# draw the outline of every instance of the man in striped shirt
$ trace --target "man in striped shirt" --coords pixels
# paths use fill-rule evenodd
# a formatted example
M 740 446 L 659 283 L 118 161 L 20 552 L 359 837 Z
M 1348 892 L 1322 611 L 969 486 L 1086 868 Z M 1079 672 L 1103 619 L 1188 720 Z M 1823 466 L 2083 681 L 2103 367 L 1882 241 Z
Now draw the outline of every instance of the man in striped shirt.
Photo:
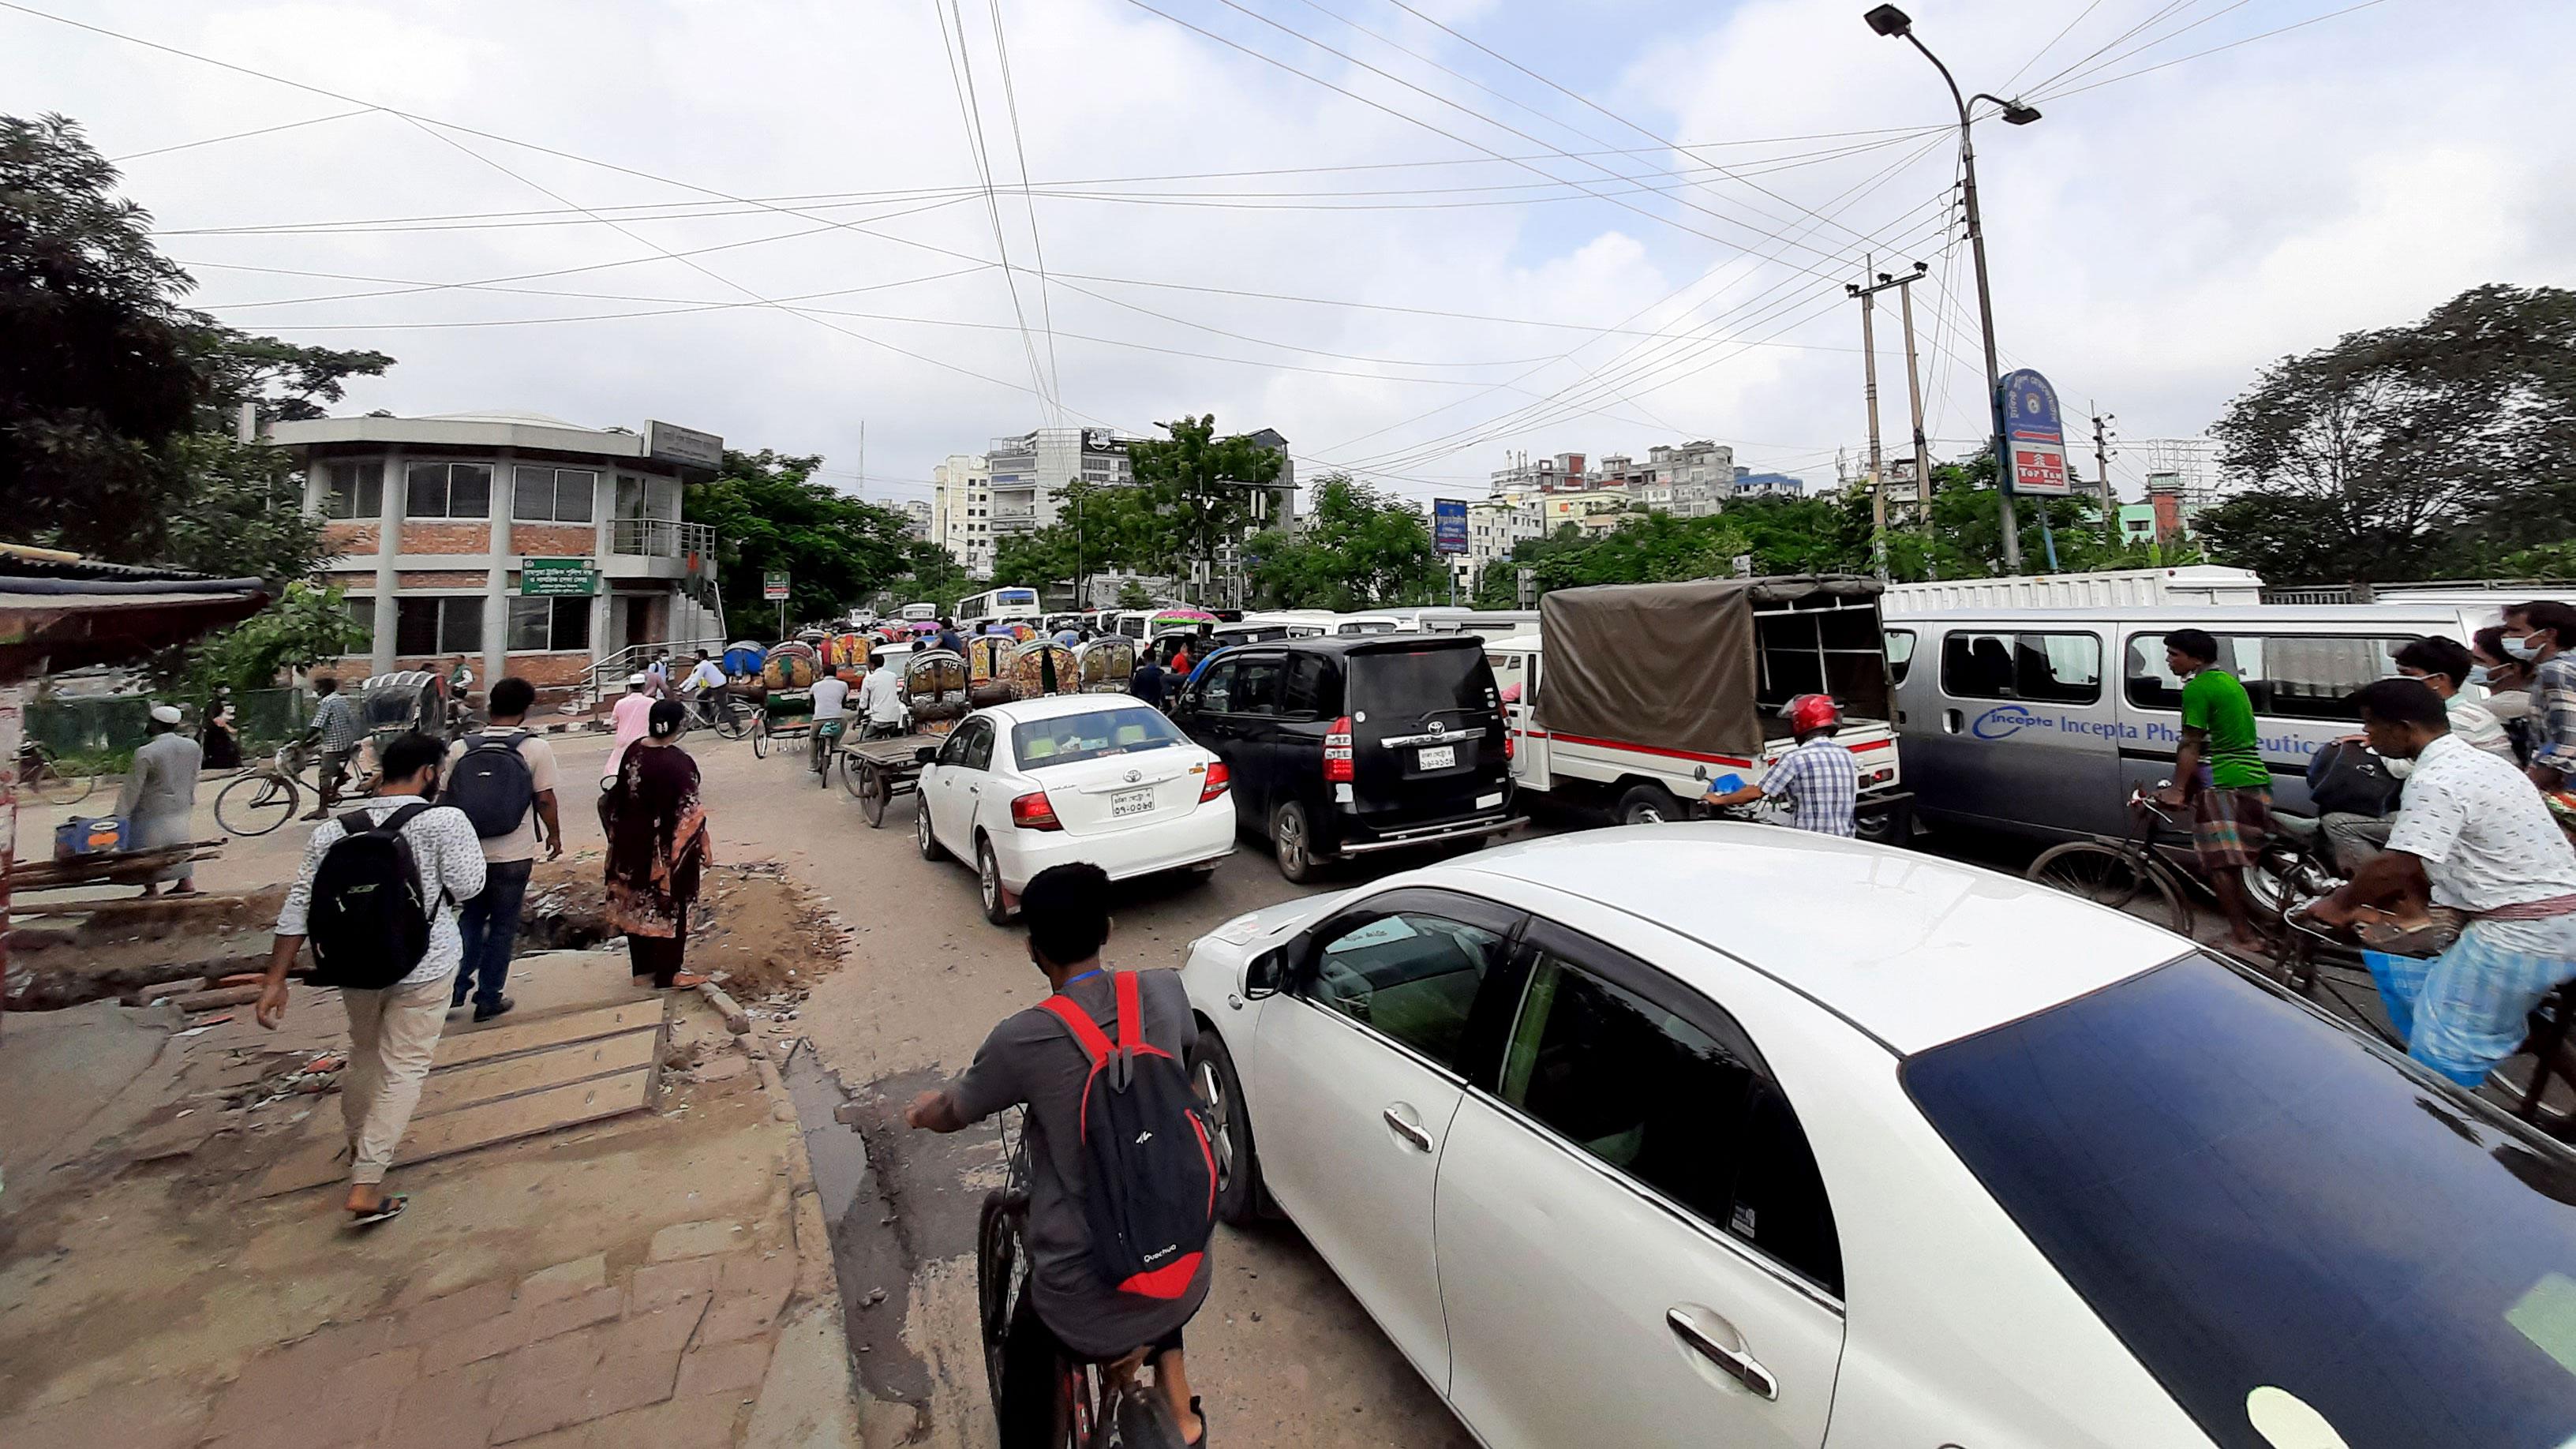
M 1794 697 L 1784 711 L 1798 744 L 1772 764 L 1759 783 L 1723 792 L 1711 789 L 1705 803 L 1719 807 L 1747 805 L 1769 797 L 1789 802 L 1792 828 L 1845 837 L 1856 837 L 1857 763 L 1850 751 L 1832 741 L 1841 721 L 1838 708 L 1828 695 L 1811 694 Z
M 338 679 L 325 675 L 312 681 L 319 702 L 305 738 L 309 742 L 318 741 L 320 749 L 318 780 L 320 799 L 315 809 L 302 818 L 309 820 L 326 819 L 338 802 L 351 757 L 366 735 L 363 719 L 353 701 L 338 691 Z

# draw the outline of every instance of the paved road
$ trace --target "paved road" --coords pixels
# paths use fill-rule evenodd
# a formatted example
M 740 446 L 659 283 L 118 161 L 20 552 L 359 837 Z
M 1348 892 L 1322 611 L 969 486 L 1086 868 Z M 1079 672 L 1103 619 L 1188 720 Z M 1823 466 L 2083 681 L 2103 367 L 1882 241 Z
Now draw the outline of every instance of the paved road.
M 868 829 L 856 803 L 837 784 L 822 792 L 796 759 L 753 759 L 747 746 L 693 737 L 721 859 L 776 854 L 831 901 L 856 931 L 853 960 L 819 987 L 800 1018 L 816 1056 L 789 1074 L 806 1105 L 806 1129 L 826 1199 L 842 1213 L 834 1232 L 859 1379 L 874 1397 L 869 1442 L 988 1446 L 993 1442 L 974 1312 L 972 1241 L 981 1196 L 1001 1178 L 996 1136 L 987 1128 L 944 1139 L 903 1129 L 899 1109 L 917 1091 L 963 1068 L 994 1021 L 1041 998 L 1044 980 L 1027 961 L 1023 934 L 981 920 L 972 873 L 956 862 L 926 863 L 914 851 L 911 800 L 894 802 L 882 830 Z M 1216 1288 L 1189 1334 L 1191 1370 L 1224 1443 L 1284 1446 L 1398 1445 L 1421 1449 L 1470 1446 L 1470 1439 L 1289 1224 L 1220 1232 Z M 1189 941 L 1230 917 L 1301 893 L 1247 846 L 1205 885 L 1148 882 L 1119 891 L 1110 959 L 1134 968 L 1179 966 Z M 829 1123 L 830 1105 L 844 1098 L 867 1143 L 863 1170 L 848 1132 Z

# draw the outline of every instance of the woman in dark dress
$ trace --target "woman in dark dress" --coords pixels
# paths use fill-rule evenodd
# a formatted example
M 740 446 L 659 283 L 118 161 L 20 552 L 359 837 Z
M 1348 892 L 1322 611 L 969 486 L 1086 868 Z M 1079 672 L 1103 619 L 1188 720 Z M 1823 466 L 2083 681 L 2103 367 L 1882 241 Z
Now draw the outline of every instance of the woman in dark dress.
M 686 708 L 674 699 L 653 704 L 646 736 L 627 751 L 599 806 L 607 841 L 606 884 L 609 919 L 627 935 L 635 978 L 659 988 L 693 987 L 708 978 L 681 970 L 690 910 L 711 853 L 695 760 L 676 746 Z

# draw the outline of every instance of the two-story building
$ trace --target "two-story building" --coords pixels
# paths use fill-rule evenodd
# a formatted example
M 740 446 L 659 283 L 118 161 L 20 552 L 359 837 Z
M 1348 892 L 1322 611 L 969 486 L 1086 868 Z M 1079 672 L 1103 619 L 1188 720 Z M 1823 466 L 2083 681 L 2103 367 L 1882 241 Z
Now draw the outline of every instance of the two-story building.
M 534 414 L 493 413 L 404 418 L 382 415 L 273 423 L 265 440 L 289 451 L 303 474 L 306 510 L 323 518 L 334 556 L 324 567 L 369 639 L 344 667 L 345 674 L 450 666 L 460 655 L 474 664 L 478 694 L 504 673 L 527 677 L 550 697 L 584 683 L 594 663 L 637 645 L 724 646 L 711 529 L 680 519 L 682 483 L 713 476 L 721 465 L 722 439 L 656 422 L 643 431 L 589 428 Z

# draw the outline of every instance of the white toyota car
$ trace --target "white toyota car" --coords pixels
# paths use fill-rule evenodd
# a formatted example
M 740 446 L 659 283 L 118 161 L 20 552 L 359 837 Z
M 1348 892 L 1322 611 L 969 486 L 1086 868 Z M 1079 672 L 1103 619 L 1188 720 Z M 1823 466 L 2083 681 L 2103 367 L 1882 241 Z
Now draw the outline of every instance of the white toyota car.
M 1209 874 L 1235 848 L 1236 826 L 1226 767 L 1214 754 L 1185 738 L 1161 712 L 1120 693 L 1045 697 L 993 706 L 971 714 L 937 747 L 925 747 L 918 789 L 917 844 L 925 860 L 952 854 L 977 870 L 984 914 L 997 925 L 1008 922 L 1027 880 L 1050 865 L 1078 861 L 1099 865 L 1114 880 L 1185 869 Z
M 1705 1445 L 1793 1449 L 2561 1446 L 2576 1442 L 2576 1168 L 2566 1149 L 2158 928 L 2015 878 L 1894 849 L 1765 827 L 1703 823 L 1590 832 L 1526 843 L 1238 918 L 1195 943 L 1185 974 L 1204 1032 L 1193 1074 L 1218 1112 L 1224 1213 L 1283 1210 L 1477 1438 L 1493 1449 Z

